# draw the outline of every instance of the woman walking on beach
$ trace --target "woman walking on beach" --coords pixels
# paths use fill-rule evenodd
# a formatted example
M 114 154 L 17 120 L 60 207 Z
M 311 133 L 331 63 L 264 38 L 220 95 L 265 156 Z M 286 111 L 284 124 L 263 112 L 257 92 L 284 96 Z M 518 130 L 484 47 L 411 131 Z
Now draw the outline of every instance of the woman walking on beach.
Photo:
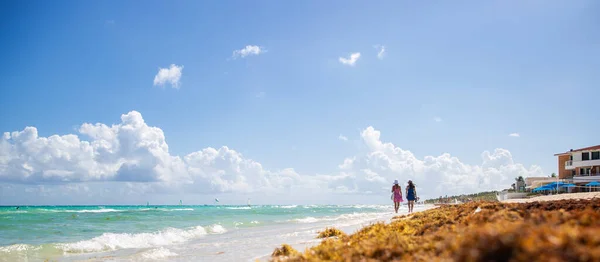
M 411 179 L 410 181 L 409 179 L 407 189 L 406 187 L 407 197 L 408 203 L 409 213 L 412 213 L 413 211 L 414 206 L 414 202 L 416 199 L 416 188 Z
M 398 180 L 395 180 L 391 192 L 393 193 L 393 197 L 395 213 L 398 213 L 398 210 L 401 202 L 403 201 L 402 196 L 401 188 L 398 183 Z

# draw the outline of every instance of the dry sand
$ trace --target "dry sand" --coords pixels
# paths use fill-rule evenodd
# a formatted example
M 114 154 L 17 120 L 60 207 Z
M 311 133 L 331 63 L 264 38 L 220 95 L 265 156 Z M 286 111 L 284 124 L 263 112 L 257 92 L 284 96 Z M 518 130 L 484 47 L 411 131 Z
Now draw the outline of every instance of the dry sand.
M 568 193 L 556 195 L 550 195 L 519 199 L 509 199 L 501 202 L 508 203 L 523 203 L 541 201 L 550 201 L 570 199 L 585 199 L 600 198 L 600 192 L 587 192 L 583 193 Z

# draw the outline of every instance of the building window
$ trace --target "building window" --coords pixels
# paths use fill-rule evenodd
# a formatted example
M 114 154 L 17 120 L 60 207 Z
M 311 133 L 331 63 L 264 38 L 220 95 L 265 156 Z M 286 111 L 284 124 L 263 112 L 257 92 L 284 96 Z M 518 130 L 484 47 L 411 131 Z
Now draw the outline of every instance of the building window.
M 582 161 L 590 160 L 589 152 L 585 152 L 583 153 L 582 154 Z
M 591 159 L 594 160 L 600 160 L 600 151 L 595 151 L 597 152 L 592 152 L 591 155 Z
M 591 168 L 581 168 L 580 171 L 580 175 L 583 176 L 589 176 L 590 174 Z
M 576 176 L 576 171 L 574 170 L 572 170 L 572 177 Z

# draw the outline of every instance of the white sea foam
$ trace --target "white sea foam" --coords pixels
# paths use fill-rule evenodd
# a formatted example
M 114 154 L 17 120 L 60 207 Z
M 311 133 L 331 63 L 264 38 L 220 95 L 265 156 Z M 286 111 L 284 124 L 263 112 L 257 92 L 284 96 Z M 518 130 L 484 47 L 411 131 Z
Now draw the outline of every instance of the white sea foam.
M 194 208 L 177 208 L 173 209 L 163 208 L 152 208 L 130 209 L 109 209 L 104 208 L 102 209 L 97 209 L 71 210 L 67 209 L 63 210 L 57 209 L 59 210 L 47 209 L 38 209 L 41 211 L 59 213 L 97 213 L 118 212 L 132 212 L 155 211 L 164 211 L 168 212 L 173 211 L 194 211 Z M 28 211 L 12 211 L 10 212 L 23 213 Z
M 13 244 L 15 245 L 5 246 L 0 246 L 0 253 L 20 252 L 22 251 L 39 249 L 39 247 L 34 246 L 26 244 Z
M 386 205 L 354 205 L 349 207 L 352 207 L 350 208 L 363 209 L 390 209 L 390 206 Z
M 75 210 L 71 211 L 69 210 L 68 212 L 85 213 L 98 213 L 115 212 L 121 212 L 125 210 L 108 209 L 98 209 L 96 210 Z
M 177 209 L 171 209 L 168 211 L 194 211 L 194 209 L 192 208 L 181 208 Z
M 226 209 L 237 210 L 246 210 L 251 209 L 251 207 L 247 207 L 248 206 L 244 207 L 226 207 Z
M 286 205 L 282 206 L 279 206 L 279 208 L 289 209 L 291 208 L 295 208 L 298 206 L 296 205 Z
M 312 223 L 320 221 L 321 220 L 313 217 L 304 217 L 306 218 L 302 218 L 291 220 L 293 221 L 301 223 Z
M 106 209 L 101 209 L 81 210 L 70 210 L 52 209 L 38 209 L 41 211 L 57 213 L 96 213 L 115 212 L 122 212 L 127 210 Z
M 105 233 L 100 236 L 87 240 L 72 243 L 56 244 L 57 247 L 69 253 L 78 253 L 95 252 L 131 248 L 147 248 L 163 246 L 172 244 L 185 242 L 192 239 L 204 236 L 208 233 L 202 226 L 197 226 L 186 230 L 174 228 L 168 228 L 162 231 L 151 233 L 140 233 L 136 234 L 120 233 Z M 221 227 L 223 231 L 225 229 Z M 214 229 L 212 232 L 216 232 Z
M 8 214 L 23 213 L 28 213 L 28 211 L 22 210 L 10 210 L 6 211 L 0 211 L 0 214 Z
M 140 254 L 145 259 L 159 259 L 176 256 L 179 254 L 173 252 L 168 249 L 163 247 L 161 247 L 157 248 L 151 249 Z
M 209 232 L 215 234 L 221 234 L 226 232 L 227 230 L 222 226 L 218 224 L 214 224 L 216 225 L 209 226 Z
M 344 214 L 337 216 L 328 216 L 316 218 L 314 217 L 307 217 L 289 220 L 287 221 L 289 222 L 306 223 L 314 223 L 323 221 L 327 221 L 350 220 L 355 220 L 359 222 L 366 219 L 366 220 L 378 217 L 379 216 L 386 214 L 384 213 L 351 213 L 349 214 Z

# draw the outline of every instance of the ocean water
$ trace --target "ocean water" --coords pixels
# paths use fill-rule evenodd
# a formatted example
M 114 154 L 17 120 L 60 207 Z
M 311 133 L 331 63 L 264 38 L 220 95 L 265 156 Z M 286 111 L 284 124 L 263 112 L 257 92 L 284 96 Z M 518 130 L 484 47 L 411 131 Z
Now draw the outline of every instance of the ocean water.
M 316 238 L 317 232 L 328 226 L 336 226 L 349 234 L 361 227 L 377 221 L 389 221 L 394 215 L 392 205 L 317 206 L 313 205 L 266 205 L 262 206 L 46 206 L 0 207 L 0 261 L 42 261 L 46 260 L 67 261 L 250 261 L 267 259 L 274 248 L 287 243 L 301 250 L 320 241 Z M 415 212 L 431 207 L 415 205 Z M 399 213 L 407 213 L 404 205 Z

